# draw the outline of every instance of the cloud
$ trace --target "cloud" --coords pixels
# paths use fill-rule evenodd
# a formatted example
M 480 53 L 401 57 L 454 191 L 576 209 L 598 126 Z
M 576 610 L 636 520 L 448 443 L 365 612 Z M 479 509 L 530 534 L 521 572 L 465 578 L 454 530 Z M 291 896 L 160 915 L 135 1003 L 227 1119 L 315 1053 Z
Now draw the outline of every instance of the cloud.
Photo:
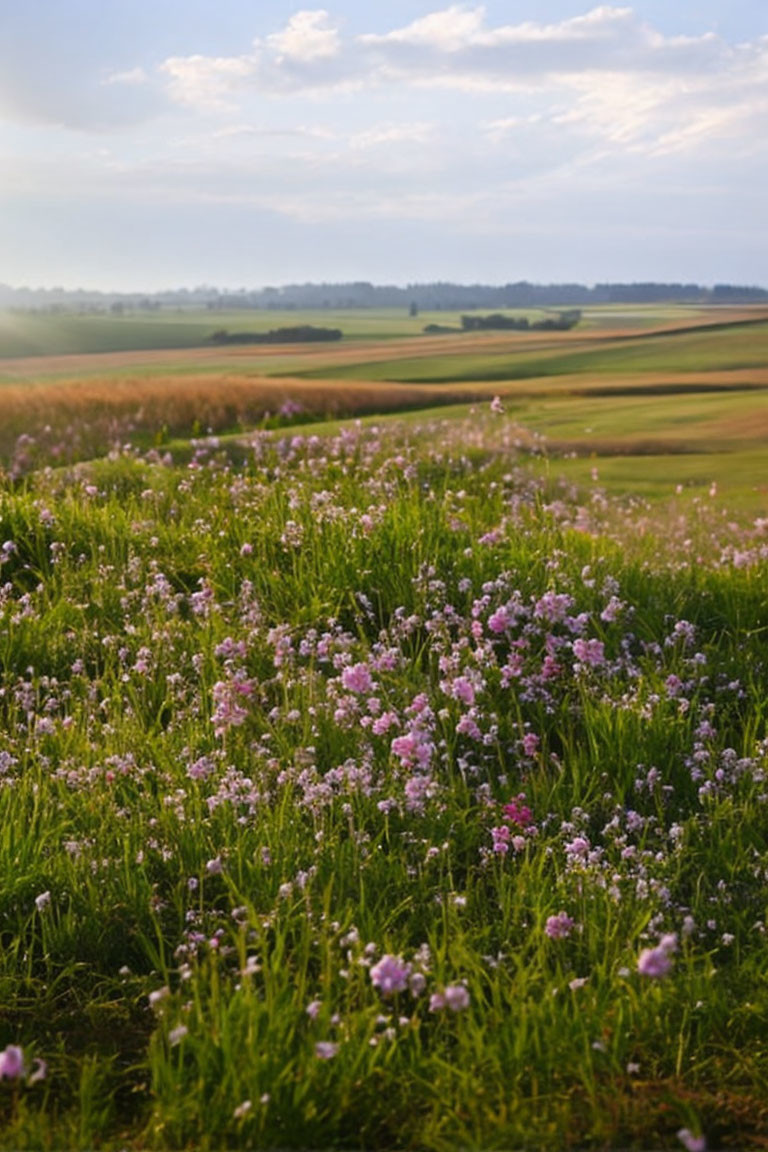
M 344 37 L 325 9 L 296 13 L 282 31 L 255 42 L 249 52 L 231 58 L 174 57 L 162 66 L 174 80 L 176 97 L 187 102 L 206 102 L 206 80 L 214 73 L 225 86 L 228 76 L 247 81 L 254 91 L 331 90 L 351 85 L 439 84 L 448 88 L 478 87 L 506 91 L 521 87 L 540 86 L 595 72 L 645 75 L 698 75 L 705 71 L 728 69 L 737 58 L 733 48 L 710 32 L 698 37 L 665 37 L 637 18 L 632 8 L 601 6 L 574 18 L 555 23 L 525 22 L 513 25 L 489 26 L 484 8 L 453 5 L 385 33 Z
M 324 9 L 314 11 L 300 11 L 293 16 L 284 30 L 267 38 L 267 45 L 275 55 L 277 62 L 288 60 L 308 62 L 337 55 L 341 46 L 341 39 L 338 29 L 331 25 L 329 15 Z
M 206 113 L 229 112 L 259 98 L 334 97 L 355 89 L 382 95 L 433 90 L 463 98 L 471 94 L 528 101 L 533 112 L 571 132 L 593 137 L 605 147 L 664 151 L 687 150 L 754 128 L 765 107 L 768 72 L 768 38 L 735 47 L 709 31 L 699 36 L 666 36 L 639 18 L 631 7 L 601 5 L 579 16 L 558 22 L 527 21 L 514 24 L 491 25 L 485 9 L 454 4 L 387 32 L 346 36 L 325 9 L 299 11 L 282 30 L 253 43 L 249 51 L 233 57 L 171 57 L 160 66 L 173 101 Z
M 138 66 L 128 70 L 108 74 L 103 83 L 109 85 L 142 85 L 148 83 L 149 77 L 144 68 Z

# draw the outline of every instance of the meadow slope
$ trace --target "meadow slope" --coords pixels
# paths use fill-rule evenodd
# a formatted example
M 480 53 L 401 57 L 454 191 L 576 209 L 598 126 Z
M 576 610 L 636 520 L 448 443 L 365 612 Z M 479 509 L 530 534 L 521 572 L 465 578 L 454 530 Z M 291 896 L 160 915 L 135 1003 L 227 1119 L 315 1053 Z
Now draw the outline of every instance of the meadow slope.
M 531 345 L 479 341 L 468 358 L 453 337 L 424 357 L 421 341 L 390 338 L 347 349 L 206 355 L 150 351 L 18 362 L 0 388 L 0 1148 L 81 1149 L 542 1149 L 757 1148 L 767 1144 L 768 885 L 768 491 L 764 477 L 768 384 L 764 329 L 759 326 L 574 338 L 557 371 L 495 379 L 496 362 L 532 364 Z M 375 380 L 371 365 L 407 376 L 418 359 L 419 382 Z M 452 362 L 461 380 L 429 383 Z

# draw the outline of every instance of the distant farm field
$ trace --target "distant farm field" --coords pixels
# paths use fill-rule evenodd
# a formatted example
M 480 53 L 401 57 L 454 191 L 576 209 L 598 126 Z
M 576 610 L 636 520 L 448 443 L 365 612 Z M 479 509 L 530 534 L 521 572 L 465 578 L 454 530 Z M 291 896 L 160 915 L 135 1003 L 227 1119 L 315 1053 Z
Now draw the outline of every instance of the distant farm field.
M 184 349 L 204 346 L 218 328 L 238 332 L 263 332 L 280 327 L 310 324 L 341 329 L 347 339 L 372 340 L 419 336 L 427 324 L 461 327 L 461 312 L 424 312 L 412 317 L 405 311 L 381 309 L 321 310 L 170 310 L 138 312 L 92 314 L 0 312 L 0 358 L 157 349 Z M 583 327 L 640 328 L 674 322 L 698 321 L 711 315 L 712 309 L 671 306 L 629 309 L 592 309 L 584 314 Z M 536 309 L 506 311 L 507 316 L 524 315 L 535 321 L 549 314 Z
M 634 475 L 640 484 L 655 458 L 668 496 L 679 482 L 691 484 L 684 457 L 696 454 L 709 462 L 712 475 L 741 475 L 740 499 L 748 507 L 760 508 L 762 477 L 738 467 L 739 454 L 755 455 L 768 440 L 768 314 L 758 309 L 669 308 L 595 309 L 571 332 L 493 332 L 423 335 L 420 328 L 432 318 L 374 311 L 295 313 L 175 313 L 144 317 L 6 317 L 0 337 L 0 451 L 7 460 L 42 461 L 49 450 L 58 461 L 97 454 L 109 443 L 166 444 L 210 431 L 235 441 L 250 428 L 288 426 L 358 417 L 396 419 L 398 413 L 437 409 L 460 418 L 472 404 L 485 404 L 498 394 L 526 440 L 531 440 L 569 475 L 580 471 L 567 457 L 604 458 L 612 462 L 605 476 Z M 345 335 L 339 344 L 172 348 L 174 342 L 206 340 L 216 325 L 236 331 L 261 330 L 288 322 L 340 325 Z M 19 339 L 36 348 L 37 355 L 19 356 Z M 458 315 L 441 314 L 443 323 L 459 323 Z M 26 433 L 36 443 L 16 445 Z

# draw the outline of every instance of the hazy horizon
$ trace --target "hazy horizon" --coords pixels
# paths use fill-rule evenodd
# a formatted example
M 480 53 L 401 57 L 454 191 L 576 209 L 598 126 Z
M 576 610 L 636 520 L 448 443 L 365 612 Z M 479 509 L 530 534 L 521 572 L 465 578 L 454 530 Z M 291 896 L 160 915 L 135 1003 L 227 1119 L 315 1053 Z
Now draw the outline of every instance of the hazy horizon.
M 279 291 L 306 286 L 312 288 L 322 287 L 339 288 L 352 283 L 369 284 L 378 289 L 394 289 L 398 291 L 427 287 L 432 284 L 441 283 L 463 289 L 479 288 L 500 290 L 515 282 L 506 280 L 492 281 L 461 281 L 455 278 L 433 281 L 422 280 L 378 282 L 361 276 L 357 281 L 343 281 L 300 279 L 283 283 L 218 284 L 202 281 L 198 283 L 168 283 L 152 288 L 141 286 L 130 288 L 113 284 L 103 287 L 84 284 L 9 284 L 0 282 L 0 290 L 7 289 L 15 293 L 56 293 L 135 297 L 145 295 L 149 298 L 186 292 L 190 294 L 217 293 L 224 296 L 237 294 L 242 292 L 256 294 L 275 289 Z M 661 286 L 694 285 L 703 290 L 710 290 L 719 285 L 764 291 L 768 291 L 768 283 L 736 283 L 716 277 L 704 282 L 688 280 L 682 277 L 666 280 L 631 280 L 623 277 L 615 280 L 595 281 L 577 278 L 573 280 L 546 282 L 524 277 L 517 283 L 527 283 L 536 289 L 578 285 L 590 291 L 603 284 L 630 286 L 645 284 L 656 284 Z
M 592 5 L 586 0 L 489 0 L 483 5 L 399 0 L 362 6 L 341 0 L 322 8 L 281 0 L 220 0 L 214 13 L 206 0 L 136 0 L 132 6 L 102 6 L 91 0 L 33 0 L 5 13 L 0 58 L 0 282 L 16 286 L 147 293 L 205 284 L 226 288 L 358 280 L 397 285 L 446 279 L 457 283 L 674 282 L 764 284 L 768 257 L 763 202 L 768 166 L 768 10 L 756 0 L 637 1 L 629 5 Z

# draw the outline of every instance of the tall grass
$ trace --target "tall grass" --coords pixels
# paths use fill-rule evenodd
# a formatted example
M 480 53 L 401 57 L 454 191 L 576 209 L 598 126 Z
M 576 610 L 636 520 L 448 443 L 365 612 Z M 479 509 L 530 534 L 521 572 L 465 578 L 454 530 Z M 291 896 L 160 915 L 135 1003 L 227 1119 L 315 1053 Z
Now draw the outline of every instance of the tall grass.
M 705 516 L 656 536 L 634 534 L 630 515 L 533 480 L 515 456 L 515 427 L 477 413 L 470 421 L 348 431 L 324 438 L 261 432 L 238 464 L 207 443 L 182 467 L 127 456 L 33 476 L 0 490 L 0 991 L 0 1044 L 21 1046 L 27 1072 L 0 1081 L 0 1147 L 537 1148 L 676 1147 L 678 1130 L 706 1131 L 715 1147 L 765 1141 L 766 718 L 765 689 L 766 550 L 760 527 L 722 530 Z

